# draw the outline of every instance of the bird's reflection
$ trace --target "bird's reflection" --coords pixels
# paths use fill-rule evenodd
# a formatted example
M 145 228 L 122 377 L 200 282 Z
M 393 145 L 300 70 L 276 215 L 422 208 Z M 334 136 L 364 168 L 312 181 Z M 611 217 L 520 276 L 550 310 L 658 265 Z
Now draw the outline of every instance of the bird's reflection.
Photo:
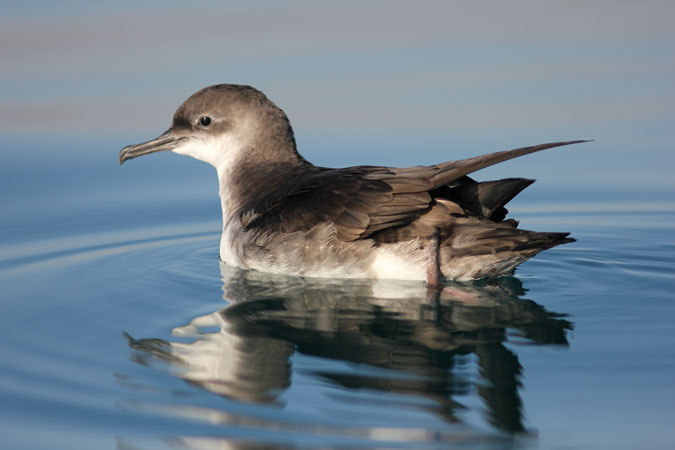
M 336 361 L 355 363 L 370 370 L 340 371 L 329 364 L 320 364 L 318 369 L 302 367 L 312 376 L 338 387 L 333 395 L 354 401 L 348 394 L 364 388 L 372 392 L 403 394 L 422 400 L 423 407 L 448 422 L 461 422 L 462 397 L 476 391 L 484 403 L 488 421 L 497 428 L 511 433 L 524 430 L 520 394 L 522 368 L 516 354 L 504 344 L 509 340 L 532 344 L 568 345 L 566 334 L 573 326 L 560 315 L 550 312 L 534 302 L 520 297 L 524 292 L 519 281 L 511 278 L 446 286 L 441 293 L 427 291 L 424 285 L 411 282 L 302 279 L 245 271 L 222 265 L 223 289 L 228 306 L 219 311 L 193 319 L 190 324 L 175 329 L 173 334 L 193 338 L 192 342 L 168 342 L 155 339 L 128 339 L 140 362 L 150 356 L 167 359 L 179 377 L 213 392 L 241 402 L 279 404 L 281 396 L 291 384 L 291 356 L 296 352 Z M 471 363 L 478 368 L 471 375 Z

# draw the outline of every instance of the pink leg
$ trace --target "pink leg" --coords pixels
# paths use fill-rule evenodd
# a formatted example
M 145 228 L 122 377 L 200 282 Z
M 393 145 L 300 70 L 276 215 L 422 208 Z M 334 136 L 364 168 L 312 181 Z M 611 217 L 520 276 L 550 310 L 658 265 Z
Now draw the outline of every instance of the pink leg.
M 428 240 L 427 245 L 428 250 L 427 261 L 427 268 L 426 272 L 427 278 L 427 287 L 436 289 L 440 288 L 441 277 L 440 264 L 440 259 L 439 255 L 440 251 L 440 233 L 438 229 L 435 234 Z

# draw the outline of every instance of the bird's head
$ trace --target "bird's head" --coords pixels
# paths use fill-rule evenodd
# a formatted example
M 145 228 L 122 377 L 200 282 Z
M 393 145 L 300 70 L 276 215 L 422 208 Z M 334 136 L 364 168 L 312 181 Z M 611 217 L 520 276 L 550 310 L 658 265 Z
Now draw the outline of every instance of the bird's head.
M 135 157 L 164 150 L 169 150 L 175 153 L 187 155 L 215 166 L 219 170 L 227 168 L 241 159 L 244 154 L 249 162 L 262 163 L 298 157 L 292 130 L 285 113 L 275 105 L 261 92 L 249 86 L 226 84 L 209 86 L 197 92 L 187 99 L 175 112 L 171 126 L 165 133 L 149 141 L 125 147 L 119 154 L 120 164 Z

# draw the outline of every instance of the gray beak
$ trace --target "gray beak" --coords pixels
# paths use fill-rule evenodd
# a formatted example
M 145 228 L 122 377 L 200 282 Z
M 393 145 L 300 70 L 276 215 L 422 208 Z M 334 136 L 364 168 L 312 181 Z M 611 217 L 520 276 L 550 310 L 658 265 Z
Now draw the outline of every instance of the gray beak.
M 143 155 L 160 151 L 175 149 L 185 137 L 179 137 L 174 134 L 172 130 L 167 130 L 166 132 L 154 139 L 134 145 L 127 146 L 120 151 L 119 156 L 119 163 L 122 164 L 127 160 L 135 158 Z

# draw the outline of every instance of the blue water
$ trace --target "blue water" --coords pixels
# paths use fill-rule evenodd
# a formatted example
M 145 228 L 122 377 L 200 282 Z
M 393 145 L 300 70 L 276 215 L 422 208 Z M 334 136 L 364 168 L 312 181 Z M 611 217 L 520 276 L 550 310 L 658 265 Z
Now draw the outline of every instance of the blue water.
M 0 449 L 313 448 L 664 449 L 675 442 L 675 150 L 675 2 L 471 2 L 291 1 L 98 2 L 69 1 L 0 2 L 0 436 Z M 571 232 L 577 242 L 547 251 L 521 266 L 513 278 L 452 285 L 438 299 L 414 283 L 287 279 L 237 271 L 218 264 L 220 209 L 214 168 L 176 154 L 152 154 L 118 166 L 117 154 L 123 146 L 153 138 L 168 128 L 174 109 L 196 89 L 221 82 L 252 84 L 288 112 L 302 155 L 322 166 L 429 164 L 528 145 L 562 140 L 593 139 L 592 143 L 550 150 L 485 169 L 475 176 L 480 180 L 522 176 L 538 180 L 508 205 L 524 229 Z
M 4 182 L 0 273 L 3 297 L 0 307 L 0 435 L 3 448 L 202 448 L 280 446 L 288 447 L 485 448 L 666 448 L 672 441 L 675 364 L 675 203 L 642 192 L 645 201 L 604 201 L 576 196 L 549 200 L 532 185 L 533 195 L 513 202 L 512 213 L 528 229 L 570 231 L 578 242 L 548 251 L 519 267 L 515 278 L 452 285 L 437 299 L 416 283 L 292 279 L 238 271 L 218 263 L 219 207 L 212 168 L 172 154 L 152 155 L 119 168 L 111 145 L 84 141 L 66 148 L 34 140 L 33 147 L 54 149 L 39 162 L 20 152 L 1 171 Z

